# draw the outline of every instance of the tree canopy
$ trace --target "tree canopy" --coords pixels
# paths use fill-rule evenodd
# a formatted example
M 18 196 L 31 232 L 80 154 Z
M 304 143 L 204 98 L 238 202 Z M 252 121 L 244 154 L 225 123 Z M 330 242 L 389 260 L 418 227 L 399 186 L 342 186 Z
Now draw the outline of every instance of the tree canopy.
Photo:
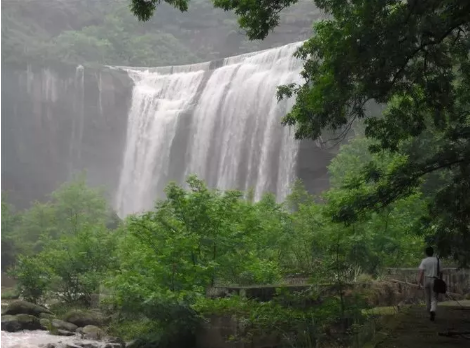
M 6 202 L 6 196 L 2 201 L 2 262 L 2 267 L 17 279 L 17 293 L 27 300 L 42 303 L 53 299 L 69 307 L 88 307 L 95 303 L 97 292 L 107 294 L 102 308 L 112 308 L 112 331 L 126 339 L 138 339 L 158 347 L 194 346 L 164 343 L 175 338 L 191 338 L 191 332 L 206 318 L 214 314 L 234 315 L 248 325 L 233 338 L 243 339 L 264 330 L 270 332 L 282 327 L 285 342 L 301 342 L 304 334 L 313 342 L 323 342 L 325 328 L 353 318 L 355 324 L 368 319 L 362 311 L 375 303 L 378 286 L 387 267 L 405 267 L 416 263 L 422 253 L 424 240 L 412 231 L 425 207 L 426 198 L 421 192 L 398 200 L 379 212 L 368 212 L 365 219 L 346 226 L 330 220 L 344 200 L 371 189 L 365 184 L 353 190 L 343 187 L 358 171 L 361 165 L 371 160 L 378 168 L 385 168 L 402 159 L 401 153 L 382 156 L 365 152 L 372 140 L 359 136 L 347 145 L 343 145 L 329 167 L 333 185 L 324 195 L 326 202 L 319 202 L 307 192 L 300 181 L 295 182 L 285 202 L 279 204 L 273 194 L 265 193 L 259 201 L 254 202 L 252 191 L 219 190 L 210 188 L 195 176 L 188 176 L 185 187 L 171 182 L 166 188 L 166 198 L 156 202 L 154 208 L 141 214 L 128 216 L 122 221 L 110 221 L 104 192 L 87 186 L 85 175 L 79 175 L 53 192 L 48 202 L 33 204 L 29 210 L 15 212 Z M 255 286 L 272 284 L 281 286 L 271 301 L 263 302 L 232 295 L 222 298 L 221 286 Z M 293 277 L 312 284 L 309 288 L 295 293 L 282 289 Z M 342 339 L 347 340 L 349 335 L 344 330 Z M 333 338 L 338 343 L 338 333 Z
M 373 140 L 368 149 L 374 153 L 401 153 L 401 160 L 381 169 L 371 162 L 344 185 L 352 189 L 365 185 L 370 188 L 342 202 L 333 219 L 350 224 L 362 217 L 365 211 L 382 209 L 398 199 L 411 195 L 425 183 L 430 197 L 428 213 L 423 215 L 421 229 L 435 232 L 429 243 L 437 244 L 441 255 L 452 256 L 465 266 L 470 260 L 470 91 L 470 2 L 455 0 L 404 1 L 394 0 L 377 1 L 314 0 L 315 5 L 326 14 L 325 19 L 315 22 L 313 35 L 296 51 L 296 56 L 304 61 L 303 84 L 279 86 L 278 99 L 295 96 L 297 102 L 283 120 L 283 125 L 295 127 L 295 137 L 317 139 L 326 130 L 333 130 L 344 135 L 357 120 L 365 120 L 365 135 Z M 214 6 L 236 12 L 240 26 L 246 30 L 250 39 L 263 39 L 278 25 L 281 11 L 299 1 L 292 0 L 254 1 L 213 0 Z M 148 21 L 160 1 L 133 0 L 131 9 L 139 19 Z M 366 111 L 370 102 L 386 105 L 386 110 L 381 114 L 368 115 Z M 187 8 L 188 1 L 167 1 L 184 12 Z

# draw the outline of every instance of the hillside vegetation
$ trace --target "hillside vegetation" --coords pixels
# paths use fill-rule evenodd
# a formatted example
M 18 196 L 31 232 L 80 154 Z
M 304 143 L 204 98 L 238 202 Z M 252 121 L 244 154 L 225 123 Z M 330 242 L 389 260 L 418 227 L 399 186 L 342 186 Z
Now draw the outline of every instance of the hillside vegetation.
M 139 21 L 129 10 L 129 2 L 121 0 L 44 0 L 40 1 L 24 0 L 7 0 L 2 2 L 2 60 L 6 63 L 31 61 L 48 62 L 58 61 L 75 64 L 97 64 L 143 66 L 159 66 L 200 62 L 280 45 L 307 38 L 311 31 L 311 23 L 318 15 L 318 11 L 310 1 L 304 1 L 285 13 L 281 26 L 274 33 L 270 40 L 250 42 L 239 28 L 235 17 L 232 13 L 213 8 L 211 0 L 192 0 L 188 12 L 183 13 L 165 4 L 159 7 L 154 18 L 145 23 Z

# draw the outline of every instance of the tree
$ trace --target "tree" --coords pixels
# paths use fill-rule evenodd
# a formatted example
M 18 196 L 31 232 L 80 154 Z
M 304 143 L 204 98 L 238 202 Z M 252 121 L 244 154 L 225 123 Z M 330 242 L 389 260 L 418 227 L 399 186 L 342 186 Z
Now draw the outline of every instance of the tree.
M 69 235 L 77 232 L 88 226 L 106 225 L 111 229 L 116 229 L 120 223 L 119 218 L 111 211 L 107 205 L 104 194 L 101 190 L 87 186 L 85 174 L 79 174 L 71 181 L 63 184 L 51 194 L 49 202 L 34 202 L 30 208 L 16 215 L 16 222 L 10 234 L 12 239 L 16 240 L 17 250 L 25 254 L 33 254 L 41 251 L 47 238 L 57 239 L 64 235 Z
M 427 198 L 420 191 L 412 195 L 397 200 L 379 211 L 369 211 L 359 220 L 350 225 L 348 229 L 351 235 L 350 259 L 367 272 L 373 273 L 384 266 L 392 267 L 407 265 L 414 262 L 422 254 L 423 242 L 416 232 L 416 227 L 420 222 L 420 218 L 426 211 Z M 361 180 L 356 180 L 362 171 L 364 164 L 370 163 L 381 170 L 385 170 L 406 159 L 402 154 L 371 154 L 366 150 L 374 142 L 367 138 L 358 136 L 346 145 L 342 145 L 338 154 L 328 166 L 332 188 L 324 195 L 327 202 L 326 208 L 328 215 L 335 217 L 338 211 L 357 196 L 363 196 L 374 190 L 374 184 Z
M 14 264 L 16 256 L 17 250 L 17 244 L 14 238 L 14 233 L 15 225 L 18 219 L 17 215 L 13 213 L 12 208 L 7 202 L 7 198 L 5 194 L 2 193 L 1 200 L 1 263 L 2 271 L 5 270 Z
M 280 12 L 284 9 L 300 1 L 298 0 L 261 0 L 259 1 L 245 0 L 240 1 L 236 0 L 212 0 L 214 7 L 223 9 L 225 11 L 233 10 L 239 17 L 239 24 L 241 28 L 246 30 L 247 34 L 250 39 L 264 39 L 272 29 L 278 25 L 280 20 Z M 148 21 L 154 15 L 157 5 L 161 3 L 161 0 L 132 0 L 131 5 L 131 10 L 141 21 Z M 189 0 L 165 0 L 163 1 L 173 6 L 183 12 L 188 10 L 188 6 Z
M 56 297 L 67 303 L 81 303 L 85 305 L 90 305 L 93 294 L 98 292 L 100 284 L 109 271 L 115 268 L 115 260 L 114 253 L 116 242 L 115 236 L 101 224 L 83 226 L 78 230 L 68 234 L 63 234 L 57 239 L 45 238 L 42 251 L 33 256 L 20 256 L 17 265 L 11 272 L 18 282 L 18 287 L 22 295 L 30 301 L 36 302 L 48 297 Z
M 388 168 L 380 169 L 370 165 L 365 167 L 360 179 L 374 183 L 373 189 L 353 197 L 339 207 L 334 220 L 352 224 L 366 211 L 383 209 L 398 199 L 411 195 L 433 173 L 443 171 L 449 180 L 435 188 L 427 216 L 423 220 L 423 228 L 434 231 L 434 238 L 428 242 L 438 244 L 441 256 L 453 256 L 462 266 L 470 261 L 470 100 L 470 67 L 469 60 L 470 2 L 457 0 L 402 1 L 394 0 L 378 1 L 314 0 L 315 4 L 329 17 L 314 24 L 314 35 L 299 48 L 295 56 L 304 60 L 303 76 L 306 82 L 300 85 L 293 84 L 279 87 L 278 98 L 296 96 L 296 103 L 292 110 L 283 120 L 283 124 L 295 127 L 295 138 L 318 138 L 326 128 L 346 134 L 356 119 L 366 119 L 366 136 L 376 141 L 369 147 L 372 152 L 399 152 L 405 155 L 405 159 Z M 280 10 L 298 1 L 292 0 L 255 1 L 213 0 L 214 6 L 233 11 L 239 15 L 239 24 L 247 29 L 250 39 L 262 39 L 278 24 Z M 159 1 L 132 0 L 132 11 L 142 20 L 149 19 Z M 366 116 L 366 104 L 371 101 L 387 105 L 387 110 L 381 115 Z M 422 156 L 414 156 L 409 150 L 423 149 L 423 136 L 427 133 L 432 135 L 433 147 Z M 166 1 L 183 11 L 187 9 L 187 1 Z
M 391 167 L 379 168 L 373 164 L 366 166 L 356 182 L 359 186 L 360 179 L 374 183 L 372 190 L 354 196 L 339 207 L 335 220 L 353 223 L 364 210 L 385 208 L 398 199 L 411 195 L 430 174 L 438 170 L 445 171 L 450 180 L 436 188 L 426 219 L 426 225 L 435 229 L 435 239 L 429 242 L 436 243 L 442 256 L 453 256 L 463 265 L 470 260 L 469 202 L 470 130 L 470 106 L 468 96 L 470 84 L 470 67 L 468 63 L 470 44 L 467 37 L 470 26 L 470 3 L 457 1 L 401 2 L 391 1 L 377 2 L 363 1 L 353 2 L 316 1 L 317 5 L 334 18 L 318 23 L 315 27 L 316 34 L 299 49 L 297 56 L 305 60 L 303 75 L 307 82 L 300 86 L 291 85 L 280 87 L 279 97 L 296 95 L 297 103 L 284 120 L 284 124 L 296 126 L 296 138 L 317 138 L 326 127 L 335 130 L 348 129 L 355 119 L 366 119 L 365 103 L 371 100 L 388 105 L 382 116 L 368 117 L 366 121 L 366 136 L 376 141 L 369 147 L 374 153 L 401 153 L 405 156 Z M 431 143 L 422 141 L 431 136 L 433 146 L 424 153 L 423 147 Z

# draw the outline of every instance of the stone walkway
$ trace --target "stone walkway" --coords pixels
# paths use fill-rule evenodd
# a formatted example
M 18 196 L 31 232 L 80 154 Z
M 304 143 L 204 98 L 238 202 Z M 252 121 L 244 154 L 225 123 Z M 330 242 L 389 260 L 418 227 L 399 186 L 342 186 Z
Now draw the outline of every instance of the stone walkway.
M 376 344 L 375 348 L 417 348 L 421 347 L 434 348 L 445 348 L 470 347 L 470 334 L 466 338 L 459 336 L 449 337 L 439 336 L 438 332 L 459 331 L 470 331 L 470 306 L 462 307 L 455 304 L 455 301 L 452 306 L 440 306 L 438 309 L 435 322 L 431 322 L 428 315 L 422 306 L 411 307 L 404 312 L 396 315 L 399 317 L 396 325 L 384 338 L 380 343 Z

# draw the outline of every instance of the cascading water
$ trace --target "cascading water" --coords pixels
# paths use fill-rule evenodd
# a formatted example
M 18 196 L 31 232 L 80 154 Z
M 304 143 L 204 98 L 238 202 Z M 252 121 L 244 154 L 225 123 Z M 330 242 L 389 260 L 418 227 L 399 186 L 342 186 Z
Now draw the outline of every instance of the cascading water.
M 106 342 L 102 342 L 82 339 L 78 335 L 70 336 L 60 336 L 49 334 L 48 331 L 40 330 L 33 331 L 27 331 L 11 332 L 1 331 L 1 346 L 4 348 L 45 348 L 53 346 L 59 348 L 86 347 L 95 348 L 93 347 L 102 348 L 109 347 Z
M 76 95 L 74 103 L 74 110 L 78 118 L 73 118 L 72 129 L 72 135 L 70 143 L 69 156 L 69 178 L 70 180 L 75 173 L 74 163 L 80 160 L 81 154 L 82 143 L 84 128 L 84 67 L 80 65 L 76 69 L 74 85 L 75 84 Z
M 163 197 L 163 190 L 167 183 L 173 180 L 181 183 L 189 174 L 196 174 L 210 186 L 222 189 L 254 189 L 256 200 L 265 192 L 274 192 L 280 200 L 285 197 L 294 175 L 298 145 L 289 129 L 280 124 L 281 119 L 292 106 L 292 99 L 277 103 L 276 88 L 280 85 L 299 81 L 302 64 L 292 55 L 301 43 L 296 43 L 269 50 L 228 58 L 223 61 L 182 66 L 149 69 L 137 68 L 124 68 L 135 83 L 131 108 L 129 113 L 126 146 L 121 172 L 120 183 L 116 198 L 116 208 L 121 216 L 146 210 L 152 207 L 156 197 Z

